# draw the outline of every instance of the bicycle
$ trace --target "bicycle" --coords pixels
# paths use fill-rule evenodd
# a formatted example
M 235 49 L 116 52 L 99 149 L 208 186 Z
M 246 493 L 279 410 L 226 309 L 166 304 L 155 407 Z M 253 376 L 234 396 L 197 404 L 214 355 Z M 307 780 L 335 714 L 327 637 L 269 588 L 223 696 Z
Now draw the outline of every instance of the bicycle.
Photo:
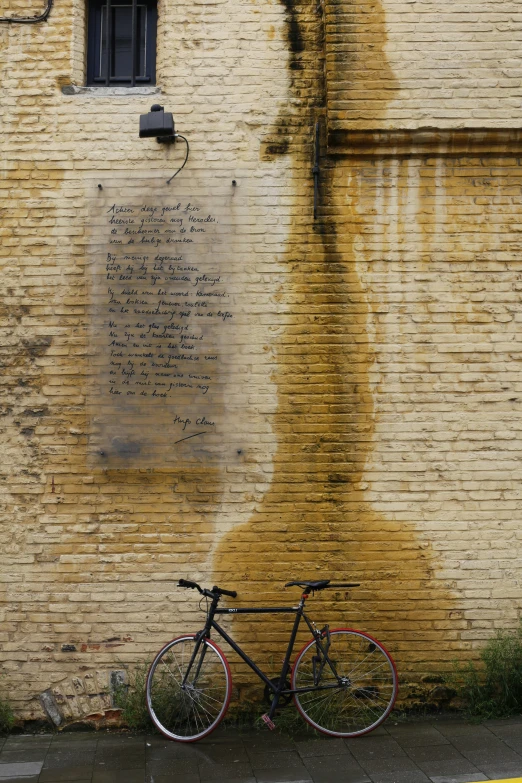
M 268 713 L 262 716 L 269 729 L 275 728 L 273 718 L 278 706 L 293 700 L 302 717 L 318 731 L 336 737 L 356 737 L 372 731 L 387 718 L 394 706 L 398 689 L 396 667 L 391 657 L 382 644 L 368 634 L 348 628 L 331 629 L 326 624 L 320 631 L 304 612 L 305 603 L 310 594 L 329 588 L 352 588 L 359 584 L 331 584 L 329 580 L 288 582 L 284 587 L 299 586 L 303 591 L 297 607 L 275 607 L 217 608 L 222 596 L 236 597 L 238 593 L 214 586 L 211 590 L 202 588 L 196 582 L 180 579 L 177 586 L 196 590 L 209 600 L 205 625 L 198 633 L 185 634 L 172 640 L 159 651 L 150 666 L 146 682 L 146 700 L 151 719 L 160 732 L 170 739 L 185 742 L 193 742 L 209 735 L 221 722 L 229 705 L 232 687 L 230 667 L 224 653 L 210 637 L 211 628 L 219 634 L 265 684 L 265 692 L 271 703 Z M 287 613 L 296 615 L 280 675 L 271 680 L 214 619 L 216 615 Z M 298 653 L 292 668 L 290 662 L 296 637 L 303 618 L 313 637 Z

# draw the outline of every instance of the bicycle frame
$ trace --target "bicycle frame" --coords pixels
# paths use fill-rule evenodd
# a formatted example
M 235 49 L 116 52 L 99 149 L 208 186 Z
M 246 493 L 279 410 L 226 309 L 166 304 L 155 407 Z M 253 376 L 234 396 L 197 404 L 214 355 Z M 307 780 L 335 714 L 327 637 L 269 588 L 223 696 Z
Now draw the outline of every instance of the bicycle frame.
M 293 607 L 247 608 L 218 608 L 219 598 L 214 598 L 209 609 L 205 626 L 197 635 L 197 641 L 183 681 L 184 686 L 195 661 L 204 638 L 210 638 L 210 630 L 214 629 L 267 686 L 273 693 L 273 699 L 269 714 L 269 719 L 273 716 L 281 695 L 287 695 L 322 690 L 334 689 L 338 687 L 338 683 L 323 685 L 316 685 L 304 688 L 293 689 L 284 687 L 290 666 L 290 662 L 296 638 L 303 617 L 315 640 L 324 662 L 328 662 L 335 677 L 338 677 L 334 664 L 329 657 L 321 642 L 322 633 L 316 629 L 304 612 L 305 601 L 308 596 L 303 595 L 298 605 Z M 278 685 L 274 684 L 256 664 L 215 620 L 215 615 L 242 614 L 281 614 L 283 613 L 296 615 L 279 678 Z M 205 652 L 205 646 L 197 669 L 201 667 Z

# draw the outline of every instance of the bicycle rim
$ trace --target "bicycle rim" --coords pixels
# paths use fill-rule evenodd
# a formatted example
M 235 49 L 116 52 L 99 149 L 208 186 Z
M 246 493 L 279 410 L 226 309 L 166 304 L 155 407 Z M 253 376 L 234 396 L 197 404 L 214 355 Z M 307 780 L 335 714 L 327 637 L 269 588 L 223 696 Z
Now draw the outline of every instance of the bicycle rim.
M 305 688 L 315 688 L 308 693 L 294 694 L 295 704 L 304 719 L 319 731 L 333 736 L 355 737 L 372 731 L 386 719 L 393 707 L 397 694 L 397 675 L 394 663 L 390 655 L 380 643 L 367 634 L 349 629 L 335 629 L 330 632 L 331 643 L 327 654 L 333 665 L 326 663 L 322 669 L 318 659 L 315 639 L 308 643 L 298 654 L 292 673 L 292 689 Z M 323 648 L 327 642 L 322 639 Z
M 231 696 L 231 676 L 227 660 L 221 650 L 210 639 L 202 640 L 194 659 L 193 655 L 196 645 L 196 635 L 185 635 L 170 642 L 157 654 L 149 669 L 146 686 L 147 707 L 153 723 L 166 736 L 171 739 L 186 742 L 196 741 L 210 734 L 217 726 L 225 715 Z

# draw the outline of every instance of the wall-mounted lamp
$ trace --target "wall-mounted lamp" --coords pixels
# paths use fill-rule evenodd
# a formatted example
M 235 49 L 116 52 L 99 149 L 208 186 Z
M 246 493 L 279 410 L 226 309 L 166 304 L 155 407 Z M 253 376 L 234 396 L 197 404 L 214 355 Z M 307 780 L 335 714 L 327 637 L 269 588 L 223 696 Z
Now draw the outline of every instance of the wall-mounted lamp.
M 186 154 L 183 163 L 173 175 L 167 181 L 167 185 L 182 170 L 187 162 L 189 155 L 189 144 L 187 139 L 182 135 L 175 132 L 174 122 L 172 113 L 166 112 L 162 106 L 156 104 L 151 107 L 151 112 L 140 116 L 140 127 L 139 134 L 140 138 L 156 138 L 157 142 L 164 143 L 174 143 L 178 138 L 183 140 L 186 145 Z
M 176 137 L 173 117 L 172 113 L 165 112 L 163 107 L 158 104 L 154 104 L 149 113 L 140 115 L 140 127 L 139 134 L 140 138 L 151 138 L 156 137 L 157 141 L 161 143 L 170 143 L 174 142 Z

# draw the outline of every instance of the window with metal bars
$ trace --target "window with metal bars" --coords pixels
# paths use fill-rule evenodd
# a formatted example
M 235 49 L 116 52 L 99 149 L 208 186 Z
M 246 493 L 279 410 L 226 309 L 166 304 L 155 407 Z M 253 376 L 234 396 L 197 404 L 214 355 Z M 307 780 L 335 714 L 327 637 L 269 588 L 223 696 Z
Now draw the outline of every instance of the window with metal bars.
M 89 0 L 87 85 L 104 85 L 135 86 L 155 83 L 156 37 L 156 0 Z

